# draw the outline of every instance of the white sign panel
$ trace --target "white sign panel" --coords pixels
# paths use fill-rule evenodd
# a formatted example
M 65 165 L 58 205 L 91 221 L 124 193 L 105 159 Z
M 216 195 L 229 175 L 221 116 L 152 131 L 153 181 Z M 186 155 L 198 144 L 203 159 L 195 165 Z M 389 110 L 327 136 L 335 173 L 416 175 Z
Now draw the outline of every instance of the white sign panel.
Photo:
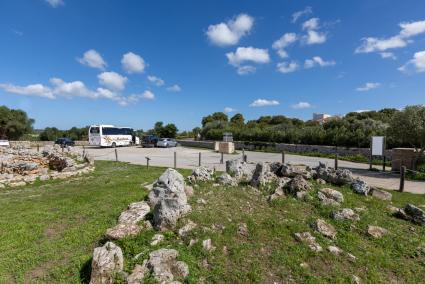
M 385 137 L 383 136 L 373 136 L 372 139 L 372 155 L 375 156 L 382 156 L 384 155 L 384 151 Z

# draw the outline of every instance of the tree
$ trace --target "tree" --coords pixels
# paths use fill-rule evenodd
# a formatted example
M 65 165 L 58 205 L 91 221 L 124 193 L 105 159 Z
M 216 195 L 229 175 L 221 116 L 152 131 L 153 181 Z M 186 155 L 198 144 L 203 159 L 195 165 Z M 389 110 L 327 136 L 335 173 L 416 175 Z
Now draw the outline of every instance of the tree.
M 425 105 L 414 105 L 412 106 L 407 106 L 404 110 L 395 113 L 390 123 L 388 131 L 389 136 L 400 145 L 407 145 L 416 149 L 417 153 L 417 156 L 415 160 L 415 164 L 421 157 L 425 151 Z
M 215 112 L 212 114 L 202 118 L 202 125 L 203 127 L 208 123 L 216 121 L 219 121 L 228 122 L 228 117 L 225 113 L 221 112 Z
M 242 114 L 238 113 L 234 115 L 230 120 L 231 124 L 234 126 L 235 126 L 239 127 L 244 125 L 244 122 L 245 120 Z
M 0 106 L 0 139 L 4 139 L 17 140 L 23 136 L 24 134 L 32 132 L 33 130 L 32 126 L 35 120 L 28 118 L 27 113 L 21 110 L 10 109 L 5 106 Z
M 171 138 L 175 138 L 177 134 L 178 130 L 175 124 L 174 124 L 171 123 L 164 126 L 161 131 L 161 137 Z
M 63 137 L 63 131 L 60 130 L 55 127 L 47 127 L 40 133 L 40 137 L 39 135 L 41 141 L 54 141 L 58 138 Z

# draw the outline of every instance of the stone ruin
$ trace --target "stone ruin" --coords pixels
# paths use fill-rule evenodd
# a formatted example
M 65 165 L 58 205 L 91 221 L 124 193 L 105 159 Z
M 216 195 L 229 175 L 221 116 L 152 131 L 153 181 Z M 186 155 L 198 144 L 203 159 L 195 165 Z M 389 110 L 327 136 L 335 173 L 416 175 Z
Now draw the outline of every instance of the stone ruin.
M 56 145 L 54 146 L 45 146 L 41 152 L 26 148 L 0 148 L 0 189 L 7 186 L 12 187 L 23 186 L 27 184 L 31 184 L 38 180 L 43 181 L 54 179 L 64 179 L 69 177 L 88 173 L 94 170 L 94 159 L 87 154 L 83 155 L 71 147 L 63 149 Z

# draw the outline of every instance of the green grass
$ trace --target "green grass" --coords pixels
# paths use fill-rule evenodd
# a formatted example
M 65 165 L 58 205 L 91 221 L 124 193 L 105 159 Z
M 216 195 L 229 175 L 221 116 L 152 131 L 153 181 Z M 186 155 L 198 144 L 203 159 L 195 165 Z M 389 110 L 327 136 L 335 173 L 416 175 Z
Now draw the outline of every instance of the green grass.
M 143 199 L 147 193 L 140 184 L 153 182 L 164 170 L 160 168 L 152 168 L 148 171 L 145 167 L 134 166 L 122 163 L 104 162 L 96 162 L 96 171 L 91 175 L 63 181 L 53 181 L 45 183 L 39 183 L 21 188 L 0 190 L 0 283 L 78 283 L 86 281 L 89 276 L 91 256 L 93 249 L 99 242 L 106 229 L 114 225 L 120 212 L 124 210 L 129 203 Z
M 337 222 L 329 218 L 333 208 L 320 206 L 315 195 L 320 186 L 315 184 L 309 201 L 300 201 L 290 197 L 274 201 L 271 205 L 266 200 L 266 194 L 247 187 L 214 187 L 206 182 L 195 188 L 195 195 L 189 199 L 194 211 L 179 221 L 178 228 L 190 219 L 199 225 L 187 237 L 181 238 L 173 231 L 164 233 L 166 240 L 154 248 L 149 244 L 156 231 L 147 231 L 138 236 L 115 242 L 123 249 L 125 257 L 125 269 L 129 273 L 137 263 L 141 264 L 151 251 L 163 247 L 176 248 L 180 253 L 180 259 L 189 264 L 190 274 L 186 283 L 197 283 L 200 278 L 213 283 L 285 283 L 291 280 L 295 283 L 350 283 L 352 274 L 361 277 L 365 283 L 421 283 L 425 277 L 425 252 L 418 250 L 418 246 L 425 245 L 425 228 L 391 216 L 386 207 L 390 202 L 354 194 L 348 187 L 339 189 L 345 196 L 343 207 L 353 208 L 362 207 L 366 208 L 358 222 Z M 103 242 L 102 237 L 106 229 L 114 225 L 120 213 L 129 203 L 143 199 L 147 193 L 140 185 L 145 182 L 149 183 L 155 180 L 165 169 L 140 167 L 122 163 L 106 162 L 97 162 L 95 174 L 66 181 L 55 181 L 0 192 L 1 215 L 0 223 L 0 283 L 38 283 L 71 283 L 88 282 L 92 249 Z M 323 218 L 338 230 L 337 240 L 331 241 L 314 232 L 309 226 L 318 218 Z M 298 243 L 293 236 L 295 232 L 310 231 L 325 250 L 320 253 L 313 253 L 306 245 Z M 402 207 L 408 202 L 418 205 L 425 205 L 425 196 L 406 193 L 393 192 L 393 206 Z M 381 226 L 389 230 L 390 234 L 380 239 L 374 239 L 366 235 L 366 229 L 369 224 Z M 326 251 L 329 244 L 334 244 L 358 258 L 353 264 L 345 255 L 337 257 Z M 202 250 L 202 240 L 211 238 L 216 250 L 209 253 Z M 237 235 L 237 228 L 240 223 L 246 223 L 249 230 L 248 237 Z M 199 239 L 198 243 L 189 248 L 189 239 Z M 206 200 L 207 204 L 197 204 L 199 198 Z M 300 263 L 307 263 L 309 268 L 301 268 Z M 186 176 L 190 171 L 181 171 Z

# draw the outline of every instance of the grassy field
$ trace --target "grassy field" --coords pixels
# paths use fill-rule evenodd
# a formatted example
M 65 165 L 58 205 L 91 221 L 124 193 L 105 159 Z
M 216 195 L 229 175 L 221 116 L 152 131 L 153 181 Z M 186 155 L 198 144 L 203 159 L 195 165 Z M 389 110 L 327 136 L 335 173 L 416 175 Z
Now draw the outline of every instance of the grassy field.
M 326 283 L 350 283 L 352 275 L 357 275 L 366 283 L 421 283 L 425 277 L 425 229 L 394 217 L 385 209 L 389 202 L 356 195 L 348 188 L 339 189 L 345 196 L 344 208 L 365 208 L 358 222 L 334 221 L 330 217 L 333 208 L 321 206 L 315 197 L 319 185 L 315 184 L 310 201 L 300 201 L 290 197 L 274 201 L 271 205 L 266 200 L 266 194 L 247 187 L 227 188 L 203 184 L 195 188 L 195 194 L 189 201 L 193 208 L 193 212 L 179 221 L 179 227 L 190 219 L 199 225 L 187 237 L 181 238 L 174 232 L 165 232 L 165 241 L 154 247 L 149 246 L 155 231 L 147 231 L 136 237 L 115 242 L 123 249 L 125 257 L 125 269 L 130 272 L 136 263 L 142 263 L 151 251 L 164 247 L 176 248 L 180 253 L 180 259 L 186 262 L 191 270 L 187 283 L 197 283 L 201 277 L 205 282 L 226 283 Z M 152 168 L 148 171 L 143 167 L 111 162 L 97 162 L 95 174 L 86 177 L 75 178 L 68 181 L 57 181 L 0 192 L 0 207 L 2 211 L 0 228 L 0 283 L 38 283 L 71 283 L 88 282 L 92 249 L 99 244 L 106 229 L 114 225 L 119 214 L 128 203 L 143 199 L 148 192 L 142 188 L 141 183 L 150 183 L 161 174 L 164 169 Z M 337 239 L 332 241 L 312 232 L 311 223 L 318 218 L 323 218 L 338 230 Z M 294 239 L 294 233 L 310 231 L 325 250 L 321 253 L 316 253 Z M 393 192 L 393 205 L 400 207 L 409 202 L 418 205 L 425 204 L 425 196 Z M 381 239 L 374 239 L 365 233 L 368 224 L 382 226 L 389 230 L 389 234 Z M 354 263 L 344 255 L 334 256 L 326 250 L 326 246 L 333 244 L 358 257 Z M 205 252 L 202 248 L 202 240 L 209 238 L 216 249 L 212 252 Z M 238 234 L 238 226 L 244 222 L 248 228 L 248 236 Z M 192 246 L 188 246 L 190 239 L 199 241 Z
M 32 185 L 21 188 L 0 191 L 0 206 L 1 210 L 0 227 L 0 283 L 75 283 L 86 282 L 89 276 L 91 256 L 93 249 L 98 243 L 107 228 L 115 224 L 117 217 L 126 207 L 129 203 L 143 199 L 146 194 L 145 190 L 141 187 L 141 183 L 154 181 L 164 170 L 159 168 L 153 168 L 148 171 L 143 167 L 132 166 L 123 163 L 97 162 L 95 173 L 89 176 L 75 178 L 65 181 L 54 181 Z

